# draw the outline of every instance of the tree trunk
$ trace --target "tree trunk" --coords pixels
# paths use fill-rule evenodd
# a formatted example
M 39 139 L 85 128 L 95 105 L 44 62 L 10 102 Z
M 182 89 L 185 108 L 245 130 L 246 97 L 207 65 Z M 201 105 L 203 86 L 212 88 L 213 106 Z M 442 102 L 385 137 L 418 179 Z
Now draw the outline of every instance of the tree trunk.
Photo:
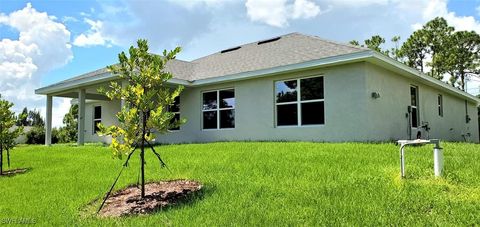
M 3 146 L 0 140 L 0 175 L 4 174 L 3 173 Z
M 145 169 L 144 167 L 145 163 L 144 156 L 145 138 L 146 119 L 146 115 L 147 114 L 143 113 L 142 130 L 141 152 L 140 154 L 141 164 L 141 197 L 144 198 L 145 196 Z
M 464 92 L 465 90 L 465 75 L 462 71 L 460 78 L 461 76 L 461 87 Z

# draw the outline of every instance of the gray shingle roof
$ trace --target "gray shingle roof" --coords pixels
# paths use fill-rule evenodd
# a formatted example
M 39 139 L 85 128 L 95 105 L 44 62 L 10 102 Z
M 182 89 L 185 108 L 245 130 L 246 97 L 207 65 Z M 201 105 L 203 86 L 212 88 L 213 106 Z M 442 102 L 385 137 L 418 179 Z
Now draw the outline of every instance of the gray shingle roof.
M 298 33 L 291 33 L 281 36 L 278 40 L 259 45 L 255 42 L 239 46 L 240 48 L 229 52 L 221 53 L 221 51 L 204 57 L 199 58 L 190 62 L 176 59 L 168 62 L 165 70 L 174 74 L 174 78 L 189 81 L 216 77 L 233 74 L 271 68 L 278 66 L 288 65 L 312 60 L 364 51 L 368 51 L 370 49 L 325 40 L 315 36 L 311 36 Z M 96 76 L 107 72 L 106 68 L 103 68 L 47 86 L 51 87 Z
M 257 42 L 242 45 L 239 49 L 224 53 L 218 52 L 192 61 L 194 64 L 194 72 L 189 80 L 194 80 L 203 79 L 251 71 L 304 62 L 312 60 L 364 51 L 368 51 L 369 49 L 346 44 L 337 43 L 319 38 L 315 36 L 311 36 L 298 33 L 292 33 L 280 37 L 279 40 L 258 45 Z

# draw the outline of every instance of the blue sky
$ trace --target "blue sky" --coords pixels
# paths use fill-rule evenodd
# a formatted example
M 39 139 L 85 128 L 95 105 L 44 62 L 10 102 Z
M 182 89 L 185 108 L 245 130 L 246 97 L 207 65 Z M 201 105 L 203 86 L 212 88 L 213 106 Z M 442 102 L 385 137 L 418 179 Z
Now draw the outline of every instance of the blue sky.
M 72 0 L 40 0 L 24 1 L 0 0 L 0 94 L 16 103 L 16 110 L 26 107 L 44 109 L 44 97 L 33 95 L 33 89 L 50 84 L 115 63 L 118 52 L 126 49 L 139 38 L 148 38 L 152 51 L 160 53 L 164 49 L 170 49 L 178 45 L 184 49 L 178 58 L 185 60 L 191 60 L 230 47 L 292 32 L 300 32 L 346 43 L 352 39 L 363 40 L 377 33 L 389 39 L 398 34 L 404 40 L 420 25 L 437 16 L 442 16 L 458 30 L 474 30 L 480 33 L 479 0 L 279 0 L 124 0 L 118 1 Z M 68 100 L 55 99 L 54 103 L 58 120 L 53 125 L 60 125 L 61 117 L 69 106 Z M 470 92 L 478 93 L 477 83 L 471 81 Z

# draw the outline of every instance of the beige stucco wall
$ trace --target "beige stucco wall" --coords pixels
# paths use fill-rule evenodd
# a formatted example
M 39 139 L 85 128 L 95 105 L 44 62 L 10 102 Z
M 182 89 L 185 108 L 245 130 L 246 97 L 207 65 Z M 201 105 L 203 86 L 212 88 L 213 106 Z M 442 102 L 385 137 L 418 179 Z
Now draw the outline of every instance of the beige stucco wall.
M 419 100 L 419 108 L 420 122 L 428 122 L 431 129 L 429 133 L 429 138 L 436 138 L 449 141 L 464 141 L 462 134 L 470 133 L 469 141 L 478 142 L 478 122 L 476 104 L 468 102 L 468 113 L 471 119 L 470 123 L 466 124 L 465 100 L 421 83 L 404 77 L 372 64 L 366 63 L 367 81 L 367 88 L 366 92 L 370 97 L 372 92 L 377 92 L 382 96 L 378 99 L 369 98 L 367 103 L 371 113 L 367 119 L 370 127 L 368 129 L 372 140 L 391 140 L 409 137 L 408 128 L 407 108 L 410 104 L 410 85 L 418 86 Z M 439 116 L 438 111 L 437 98 L 440 93 L 443 97 L 443 117 Z M 417 131 L 413 129 L 413 138 L 416 138 Z M 422 137 L 426 138 L 426 132 L 422 130 Z
M 110 101 L 90 101 L 90 100 L 86 103 L 85 110 L 85 142 L 103 142 L 110 143 L 110 137 L 100 137 L 92 132 L 94 127 L 93 120 L 93 114 L 95 106 L 102 106 L 102 123 L 107 126 L 112 126 L 110 125 L 118 124 L 118 121 L 115 115 L 120 111 L 120 100 Z
M 410 80 L 368 63 L 355 63 L 346 65 L 337 66 L 295 73 L 289 73 L 256 79 L 233 82 L 202 87 L 186 88 L 181 95 L 181 117 L 188 120 L 187 124 L 181 126 L 181 130 L 158 136 L 157 142 L 168 143 L 201 142 L 235 140 L 261 140 L 316 141 L 382 141 L 402 139 L 408 139 L 408 120 L 405 116 L 410 101 L 409 96 L 409 85 L 414 84 L 419 86 L 420 112 L 420 120 L 429 122 L 431 129 L 430 138 L 439 138 L 445 140 L 463 140 L 461 133 L 471 132 L 471 140 L 478 141 L 478 126 L 475 106 L 471 102 L 469 106 L 469 113 L 472 120 L 469 124 L 465 124 L 465 114 L 464 101 L 447 94 L 443 94 L 444 104 L 444 118 L 438 118 L 436 100 L 439 91 L 419 83 L 414 83 Z M 324 75 L 325 117 L 325 124 L 318 126 L 288 127 L 275 127 L 275 103 L 274 82 L 278 80 L 305 77 L 315 75 Z M 202 92 L 215 89 L 234 88 L 236 101 L 235 114 L 235 129 L 202 130 Z M 102 141 L 109 142 L 108 138 L 99 139 L 93 132 L 93 106 L 102 104 L 102 122 L 107 125 L 116 124 L 115 115 L 120 109 L 120 101 L 87 103 L 86 108 L 86 141 Z M 381 97 L 377 99 L 371 99 L 371 91 L 379 92 Z

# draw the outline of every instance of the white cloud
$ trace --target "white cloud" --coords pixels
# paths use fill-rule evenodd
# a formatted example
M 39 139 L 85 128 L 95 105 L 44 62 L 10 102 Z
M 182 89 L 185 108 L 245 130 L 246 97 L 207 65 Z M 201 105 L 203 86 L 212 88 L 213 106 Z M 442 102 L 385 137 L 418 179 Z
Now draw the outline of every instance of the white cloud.
M 427 5 L 424 9 L 422 14 L 423 18 L 422 24 L 436 17 L 441 17 L 445 18 L 450 25 L 454 27 L 458 31 L 466 30 L 471 31 L 475 31 L 480 34 L 480 22 L 476 20 L 473 16 L 459 16 L 454 12 L 448 10 L 447 4 L 447 0 L 430 0 Z
M 167 0 L 170 2 L 184 7 L 188 9 L 192 10 L 198 7 L 206 6 L 208 8 L 217 8 L 217 9 L 222 7 L 226 4 L 235 0 Z
M 37 12 L 29 2 L 25 8 L 11 13 L 7 15 L 0 13 L 0 24 L 8 26 L 18 31 L 19 35 L 18 40 L 6 39 L 0 40 L 0 92 L 3 98 L 10 100 L 15 104 L 14 109 L 19 112 L 25 106 L 31 109 L 44 107 L 44 101 L 42 97 L 34 94 L 34 90 L 40 86 L 40 78 L 50 71 L 66 64 L 73 58 L 70 43 L 70 33 L 63 24 L 57 22 L 55 17 L 43 12 Z
M 385 5 L 389 3 L 389 0 L 328 0 L 327 2 L 330 4 L 338 6 L 347 7 L 355 7 L 355 8 L 368 6 L 373 5 Z
M 68 113 L 69 110 L 71 105 L 71 99 L 67 98 L 55 98 L 54 102 L 56 103 L 55 109 L 52 112 L 52 124 L 55 128 L 56 127 L 63 125 L 63 118 L 66 113 Z
M 287 2 L 287 0 L 247 0 L 245 4 L 247 10 L 247 14 L 251 21 L 255 21 L 262 22 L 272 26 L 279 27 L 283 27 L 288 26 L 288 21 L 292 19 L 306 19 L 310 18 L 315 17 L 321 13 L 320 7 L 313 2 L 309 0 L 296 0 L 292 3 Z
M 295 0 L 293 7 L 292 18 L 295 19 L 299 19 L 301 18 L 306 19 L 311 18 L 317 16 L 320 12 L 320 7 L 318 6 L 313 2 L 311 2 L 307 0 Z
M 91 46 L 100 45 L 110 47 L 112 42 L 107 38 L 103 36 L 101 32 L 102 32 L 103 25 L 102 21 L 96 20 L 98 21 L 94 21 L 90 19 L 84 18 L 85 23 L 86 23 L 90 25 L 90 29 L 83 34 L 81 34 L 74 39 L 73 44 L 73 45 L 83 47 L 87 47 Z
M 74 22 L 78 22 L 80 21 L 76 18 L 71 16 L 64 16 L 63 18 L 62 16 L 62 21 L 63 23 Z

